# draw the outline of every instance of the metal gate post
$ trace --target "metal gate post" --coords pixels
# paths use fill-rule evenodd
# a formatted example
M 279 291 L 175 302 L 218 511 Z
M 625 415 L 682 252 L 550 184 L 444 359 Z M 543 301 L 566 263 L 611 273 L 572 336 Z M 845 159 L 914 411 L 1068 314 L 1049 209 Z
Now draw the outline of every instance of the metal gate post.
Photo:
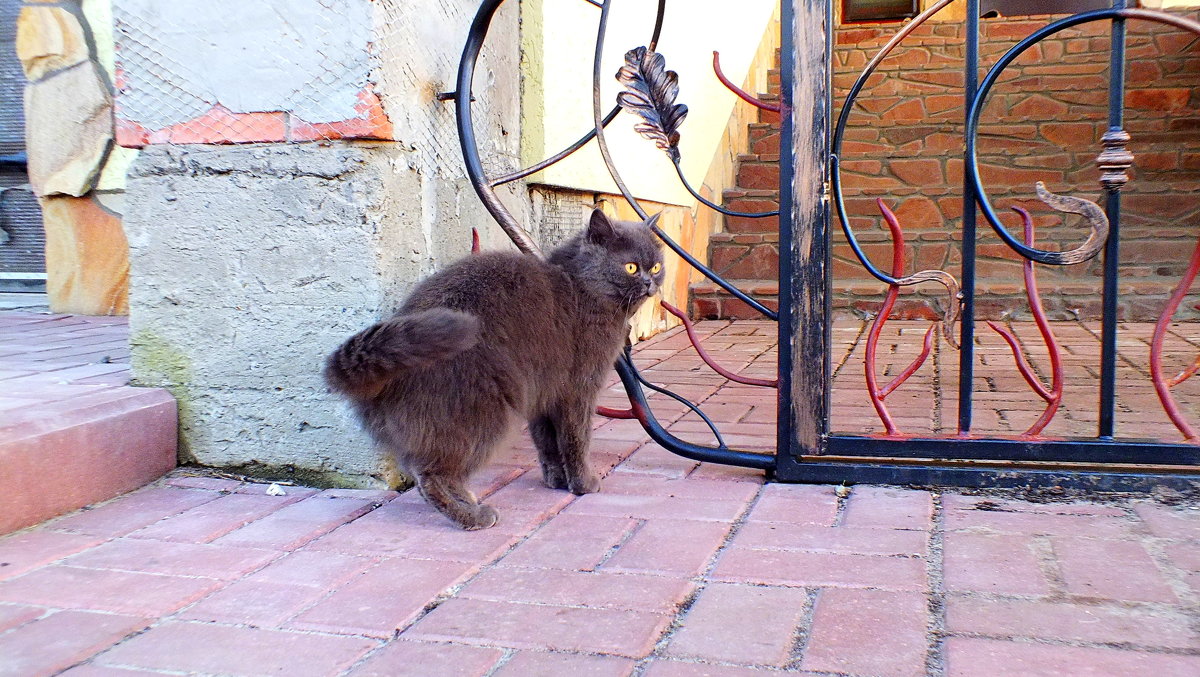
M 819 455 L 825 451 L 829 432 L 831 393 L 831 349 L 829 255 L 829 229 L 830 217 L 828 189 L 831 65 L 833 17 L 831 0 L 782 0 L 781 68 L 782 120 L 780 214 L 779 403 L 776 475 L 780 480 L 804 480 L 803 467 L 797 460 L 798 455 Z

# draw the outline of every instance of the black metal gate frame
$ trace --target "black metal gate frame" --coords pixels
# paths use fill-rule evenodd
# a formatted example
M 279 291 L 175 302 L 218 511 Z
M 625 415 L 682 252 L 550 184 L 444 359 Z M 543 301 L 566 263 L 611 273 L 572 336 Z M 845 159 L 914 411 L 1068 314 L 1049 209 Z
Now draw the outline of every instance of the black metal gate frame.
M 623 109 L 643 119 L 636 129 L 668 154 L 682 183 L 698 201 L 725 214 L 754 217 L 781 216 L 780 310 L 773 312 L 708 269 L 656 226 L 654 231 L 670 249 L 722 288 L 780 325 L 778 382 L 750 384 L 778 386 L 778 447 L 774 455 L 729 449 L 716 426 L 693 404 L 641 376 L 628 349 L 615 367 L 631 402 L 628 411 L 601 410 L 611 417 L 638 419 L 653 440 L 676 454 L 695 460 L 764 469 L 780 481 L 945 484 L 968 486 L 1056 486 L 1114 490 L 1143 490 L 1158 485 L 1186 488 L 1200 485 L 1200 445 L 1114 438 L 1118 255 L 1122 187 L 1134 157 L 1124 148 L 1130 137 L 1121 127 L 1124 102 L 1125 22 L 1130 19 L 1162 22 L 1200 35 L 1200 24 L 1168 13 L 1126 7 L 1126 0 L 1114 0 L 1111 8 L 1072 15 L 1044 26 L 1011 48 L 979 81 L 979 0 L 966 0 L 965 117 L 962 282 L 943 271 L 921 271 L 904 277 L 899 254 L 890 275 L 871 264 L 843 215 L 838 156 L 849 113 L 867 78 L 905 36 L 955 0 L 940 0 L 903 27 L 868 64 L 848 94 L 835 125 L 832 118 L 831 63 L 834 17 L 831 0 L 782 0 L 780 211 L 749 214 L 731 211 L 705 200 L 689 184 L 680 166 L 678 128 L 688 109 L 677 103 L 677 77 L 655 51 L 665 16 L 666 0 L 658 0 L 655 25 L 648 44 L 628 51 L 618 79 L 625 87 L 615 107 L 602 115 L 600 66 L 612 0 L 582 0 L 600 9 L 593 67 L 593 128 L 564 150 L 532 166 L 492 179 L 485 177 L 475 139 L 470 106 L 474 69 L 492 17 L 504 0 L 483 0 L 471 27 L 459 67 L 455 91 L 439 97 L 456 101 L 456 119 L 468 176 L 487 209 L 522 252 L 540 256 L 542 251 L 499 200 L 495 188 L 538 172 L 595 140 L 618 190 L 642 218 L 648 217 L 626 186 L 609 153 L 604 129 Z M 1106 197 L 1104 209 L 1081 198 L 1055 195 L 1037 185 L 1039 197 L 1055 210 L 1082 214 L 1092 227 L 1087 241 L 1068 253 L 1035 249 L 1027 213 L 1025 242 L 1014 238 L 1001 223 L 980 181 L 975 143 L 980 116 L 990 91 L 1005 68 L 1034 44 L 1067 28 L 1098 21 L 1111 21 L 1109 128 L 1098 161 Z M 1061 390 L 1058 377 L 1049 391 L 1027 374 L 1031 387 L 1048 402 L 1047 412 L 1025 436 L 987 439 L 971 435 L 974 353 L 974 300 L 977 206 L 1001 239 L 1026 260 L 1027 290 L 1040 328 L 1053 348 L 1032 284 L 1033 264 L 1070 265 L 1104 255 L 1104 290 L 1098 432 L 1093 439 L 1049 439 L 1038 434 L 1058 406 Z M 829 429 L 831 401 L 831 329 L 830 238 L 831 212 L 836 212 L 848 240 L 866 270 L 889 287 L 889 296 L 877 322 L 881 326 L 900 286 L 932 281 L 946 285 L 950 301 L 944 318 L 947 331 L 962 311 L 958 335 L 945 331 L 945 338 L 960 350 L 959 433 L 935 438 L 896 435 L 882 400 L 906 375 L 881 390 L 871 381 L 868 392 L 889 434 L 870 436 L 833 434 Z M 681 401 L 710 426 L 718 446 L 700 445 L 677 438 L 656 420 L 643 386 Z M 1170 418 L 1190 442 L 1198 439 L 1173 400 L 1151 349 L 1155 387 Z M 1200 270 L 1200 244 L 1190 267 L 1164 312 L 1154 339 L 1161 351 L 1162 330 Z M 682 313 L 664 303 L 665 309 L 682 317 L 701 357 L 722 374 L 729 374 L 707 358 Z M 881 201 L 898 252 L 902 250 L 902 231 Z M 716 75 L 747 102 L 766 107 L 724 79 L 714 54 Z M 825 40 L 810 39 L 819 26 Z

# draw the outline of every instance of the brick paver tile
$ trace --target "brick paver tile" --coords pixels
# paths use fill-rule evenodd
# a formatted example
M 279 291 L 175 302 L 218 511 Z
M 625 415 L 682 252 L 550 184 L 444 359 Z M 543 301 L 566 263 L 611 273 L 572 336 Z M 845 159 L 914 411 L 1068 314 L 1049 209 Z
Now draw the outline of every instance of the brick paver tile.
M 26 605 L 8 604 L 0 604 L 0 633 L 1 633 L 42 616 L 46 613 L 46 609 L 39 607 Z
M 1025 535 L 1055 535 L 1070 536 L 1083 535 L 1096 538 L 1126 538 L 1132 535 L 1133 522 L 1125 517 L 1086 515 L 1041 514 L 1030 512 L 1009 512 L 990 510 L 947 510 L 945 518 L 945 529 L 950 530 L 971 530 L 984 533 L 1007 533 Z
M 769 484 L 763 487 L 761 495 L 747 516 L 747 521 L 762 521 L 823 526 L 832 526 L 836 517 L 837 509 L 837 500 L 833 487 L 824 485 L 803 485 Z
M 943 494 L 942 505 L 945 510 L 970 510 L 1016 512 L 1065 515 L 1082 515 L 1124 517 L 1128 516 L 1127 510 L 1116 506 L 1085 502 L 1067 502 L 1035 503 L 1027 501 L 1002 499 L 991 496 L 984 496 L 953 494 Z
M 747 522 L 739 530 L 732 542 L 735 546 L 759 549 L 777 549 L 871 555 L 908 555 L 923 556 L 927 549 L 927 534 L 919 531 L 888 529 L 844 527 L 826 527 L 765 522 Z
M 67 610 L 55 613 L 0 636 L 0 677 L 33 677 L 39 675 L 51 675 L 93 655 L 148 625 L 150 621 L 145 618 L 122 615 Z
M 636 662 L 629 659 L 612 656 L 596 656 L 548 653 L 529 651 L 522 651 L 517 653 L 494 673 L 491 677 L 598 677 L 627 677 L 632 674 Z
M 283 550 L 294 549 L 374 509 L 376 503 L 370 499 L 350 498 L 330 498 L 318 494 L 280 509 L 263 518 L 231 532 L 213 542 L 219 545 L 236 545 Z
M 639 525 L 639 521 L 628 518 L 585 515 L 563 515 L 559 514 L 547 523 L 500 560 L 498 566 L 511 566 L 589 570 L 594 568 L 618 545 L 625 541 Z
M 307 549 L 373 556 L 404 556 L 476 563 L 488 562 L 504 552 L 531 529 L 528 522 L 540 520 L 539 516 L 515 510 L 502 511 L 499 524 L 485 530 L 465 532 L 427 505 L 398 501 L 341 527 L 310 544 Z
M 750 501 L 760 489 L 756 483 L 709 480 L 696 478 L 690 475 L 685 479 L 672 478 L 618 470 L 609 474 L 604 481 L 603 492 L 614 494 L 671 497 L 708 500 Z
M 1020 675 L 1024 677 L 1128 677 L 1147 675 L 1158 677 L 1193 677 L 1200 672 L 1200 656 L 1183 656 L 1119 650 L 1107 648 L 1088 648 L 985 639 L 951 638 L 946 643 L 946 673 L 948 677 L 995 677 L 999 675 Z
M 164 487 L 155 487 L 132 493 L 90 510 L 86 509 L 47 523 L 46 527 L 54 530 L 108 537 L 121 536 L 167 517 L 178 514 L 202 504 L 220 498 L 220 493 Z
M 1200 510 L 1194 507 L 1182 508 L 1174 508 L 1148 503 L 1140 503 L 1135 505 L 1134 510 L 1145 524 L 1153 535 L 1165 538 L 1200 540 Z
M 0 600 L 53 607 L 87 609 L 148 616 L 161 616 L 176 610 L 222 585 L 216 579 L 183 577 L 52 565 L 0 583 Z
M 724 542 L 731 528 L 729 523 L 685 520 L 658 519 L 647 521 L 599 569 L 654 573 L 660 573 L 690 576 L 701 572 Z
M 164 519 L 131 533 L 129 537 L 179 542 L 206 543 L 299 500 L 300 496 L 288 495 L 283 497 L 230 494 L 191 509 L 178 515 Z
M 1128 541 L 1110 541 L 1074 538 L 1054 538 L 1053 543 L 1055 554 L 1059 561 L 1068 592 L 1084 596 L 1123 600 L 1175 603 L 1179 601 L 1165 580 L 1160 570 L 1140 543 Z
M 458 593 L 458 597 L 490 600 L 634 610 L 673 614 L 691 591 L 693 587 L 690 582 L 675 578 L 623 573 L 586 572 L 505 567 L 486 570 L 470 582 Z
M 91 663 L 84 663 L 61 673 L 57 677 L 159 677 L 169 673 L 145 670 L 120 668 L 98 665 Z
M 667 651 L 668 655 L 706 659 L 724 662 L 784 666 L 789 661 L 797 627 L 807 610 L 807 593 L 804 589 L 766 587 L 713 583 L 703 590 L 684 618 L 680 627 L 671 638 Z
M 204 544 L 164 542 L 127 538 L 118 538 L 68 558 L 64 563 L 71 566 L 185 576 L 195 576 L 231 580 L 260 567 L 279 556 L 280 552 L 246 547 L 226 547 Z
M 781 675 L 785 674 L 789 677 L 801 677 L 812 673 L 805 672 L 789 671 L 785 673 L 769 672 L 762 668 L 717 665 L 687 661 L 657 659 L 650 663 L 648 669 L 643 673 L 644 677 L 765 677 L 769 675 Z
M 400 639 L 392 642 L 372 655 L 368 659 L 348 673 L 347 677 L 482 677 L 490 672 L 505 654 L 499 649 L 440 643 L 417 642 Z
M 881 527 L 901 529 L 929 529 L 932 525 L 933 508 L 931 495 L 928 491 L 911 490 L 888 487 L 860 485 L 852 488 L 843 517 L 842 524 L 846 526 L 867 527 Z
M 650 443 L 641 447 L 627 458 L 618 468 L 624 471 L 644 473 L 669 478 L 681 478 L 686 476 L 697 467 L 699 463 L 672 453 L 656 444 Z M 600 437 L 607 435 L 608 425 L 597 430 L 595 436 Z M 645 440 L 645 432 L 640 432 L 641 439 Z
M 927 587 L 924 561 L 918 558 L 871 556 L 835 553 L 815 553 L 796 551 L 761 550 L 732 547 L 723 552 L 711 576 L 716 580 L 773 585 L 823 587 L 875 587 L 896 590 L 923 590 Z
M 820 591 L 814 610 L 812 624 L 801 666 L 805 669 L 843 673 L 916 677 L 925 675 L 927 609 L 927 598 L 921 594 L 875 590 L 853 590 L 829 589 Z
M 391 638 L 396 630 L 404 627 L 420 615 L 425 607 L 447 588 L 477 570 L 477 565 L 429 560 L 408 560 L 396 559 L 385 561 L 352 580 L 291 621 L 288 627 L 346 634 L 360 634 L 384 638 Z
M 719 521 L 730 522 L 739 516 L 748 503 L 747 499 L 729 500 L 700 499 L 660 496 L 633 495 L 602 492 L 581 496 L 564 510 L 564 514 L 585 514 L 646 519 L 658 518 Z
M 242 486 L 243 482 L 237 480 L 214 477 L 196 476 L 169 476 L 162 480 L 164 484 L 174 487 L 210 490 L 210 491 L 231 492 Z
M 530 470 L 510 482 L 495 492 L 486 497 L 485 502 L 502 513 L 512 510 L 535 512 L 542 518 L 558 512 L 576 497 L 569 492 L 549 488 L 542 482 L 540 470 Z
M 764 481 L 764 471 L 736 466 L 728 466 L 710 463 L 702 463 L 693 470 L 687 477 L 691 479 L 702 479 L 718 481 L 728 481 L 750 483 L 760 487 Z
M 1149 612 L 1130 608 L 1020 600 L 987 600 L 954 596 L 946 601 L 946 626 L 951 633 L 969 633 L 999 637 L 1028 637 L 1099 643 L 1125 644 L 1182 649 L 1200 648 L 1200 638 L 1190 627 L 1185 613 Z
M 0 538 L 0 580 L 8 579 L 38 567 L 58 560 L 81 551 L 100 542 L 102 538 L 86 535 L 62 533 L 38 529 Z
M 98 664 L 176 671 L 188 673 L 215 673 L 234 675 L 286 674 L 296 676 L 324 677 L 345 670 L 379 643 L 361 638 L 342 637 L 210 624 L 168 621 L 99 655 L 95 660 Z
M 1031 537 L 1020 535 L 999 535 L 952 532 L 945 534 L 943 546 L 943 576 L 946 589 L 954 591 L 979 591 L 1006 594 L 1023 594 L 1042 595 L 1051 593 L 1051 588 L 1040 568 Z
M 405 632 L 407 638 L 437 641 L 462 641 L 470 643 L 525 649 L 599 653 L 638 658 L 648 654 L 671 620 L 668 616 L 637 611 L 567 607 L 465 599 L 451 599 L 440 605 Z
M 303 549 L 286 555 L 248 576 L 246 580 L 269 583 L 313 587 L 321 589 L 333 589 L 377 563 L 376 559 L 331 552 L 325 552 L 308 549 Z
M 176 618 L 183 620 L 209 621 L 252 625 L 258 627 L 279 627 L 287 620 L 325 595 L 327 591 L 307 586 L 269 583 L 255 581 L 239 580 L 213 593 L 177 614 Z

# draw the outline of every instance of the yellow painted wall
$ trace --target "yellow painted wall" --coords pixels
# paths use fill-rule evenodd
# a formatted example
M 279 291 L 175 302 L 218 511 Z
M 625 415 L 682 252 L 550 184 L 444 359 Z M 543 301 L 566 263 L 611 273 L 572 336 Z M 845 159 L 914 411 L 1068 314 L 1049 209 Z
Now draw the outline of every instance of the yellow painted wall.
M 763 33 L 776 10 L 774 0 L 744 0 L 734 6 L 722 0 L 695 0 L 668 4 L 658 51 L 666 57 L 667 68 L 679 72 L 680 92 L 677 102 L 689 105 L 689 114 L 680 131 L 684 173 L 697 188 L 703 182 L 735 106 L 736 97 L 721 85 L 711 70 L 712 50 L 720 51 L 723 70 L 733 82 L 744 82 Z M 528 164 L 554 154 L 579 138 L 592 127 L 592 62 L 600 9 L 587 3 L 552 0 L 526 0 L 521 4 L 523 33 L 523 158 Z M 632 130 L 636 117 L 623 112 L 608 128 L 608 140 L 619 171 L 635 196 L 666 204 L 690 205 L 693 201 L 678 181 L 668 156 Z M 613 3 L 601 71 L 602 110 L 606 113 L 614 104 L 620 87 L 615 78 L 627 50 L 649 43 L 657 3 L 626 0 Z M 594 142 L 567 159 L 531 178 L 531 182 L 589 191 L 617 193 Z

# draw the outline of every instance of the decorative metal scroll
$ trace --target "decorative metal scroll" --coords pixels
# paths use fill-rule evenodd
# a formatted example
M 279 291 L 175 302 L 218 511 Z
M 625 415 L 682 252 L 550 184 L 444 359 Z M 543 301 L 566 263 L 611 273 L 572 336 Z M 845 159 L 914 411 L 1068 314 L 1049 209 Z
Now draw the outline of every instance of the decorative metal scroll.
M 485 176 L 474 135 L 470 106 L 474 68 L 493 15 L 504 0 L 484 0 L 471 27 L 460 64 L 455 92 L 443 96 L 456 102 L 456 118 L 468 177 L 484 205 L 522 252 L 542 257 L 540 248 L 500 201 L 494 188 L 536 173 L 564 159 L 595 139 L 611 178 L 634 210 L 645 220 L 647 214 L 630 193 L 613 162 L 605 136 L 605 129 L 622 109 L 641 117 L 641 121 L 634 129 L 665 151 L 671 160 L 682 184 L 698 201 L 726 215 L 757 218 L 778 216 L 779 212 L 744 213 L 726 209 L 700 196 L 682 173 L 678 144 L 687 106 L 674 102 L 678 95 L 678 74 L 666 68 L 665 58 L 655 51 L 665 12 L 665 0 L 659 0 L 654 30 L 649 43 L 626 52 L 624 65 L 616 76 L 625 89 L 618 96 L 616 106 L 603 116 L 600 98 L 600 70 L 611 0 L 587 2 L 600 8 L 593 74 L 593 127 L 567 148 L 537 163 L 492 179 Z M 639 373 L 628 350 L 615 366 L 632 404 L 628 409 L 597 408 L 602 416 L 639 420 L 653 439 L 678 454 L 701 461 L 711 461 L 764 469 L 774 467 L 772 456 L 729 449 L 712 421 L 694 404 L 675 393 L 649 382 Z M 708 425 L 718 446 L 707 447 L 680 440 L 665 430 L 653 416 L 643 387 L 680 401 Z M 771 320 L 778 315 L 706 267 L 654 224 L 652 228 L 665 245 L 712 281 Z M 775 382 L 740 376 L 717 365 L 703 348 L 689 321 L 681 311 L 663 302 L 664 309 L 683 318 L 685 328 L 700 357 L 716 371 L 739 382 L 772 387 Z
M 1116 241 L 1109 234 L 1118 230 L 1119 202 L 1115 198 L 1128 179 L 1127 172 L 1135 157 L 1126 149 L 1131 136 L 1119 126 L 1121 99 L 1110 100 L 1110 123 L 1097 161 L 1108 207 L 1078 197 L 1051 193 L 1040 181 L 1035 187 L 1039 199 L 1054 211 L 1080 215 L 1089 231 L 1083 242 L 1065 251 L 1037 249 L 1030 214 L 1018 209 L 1024 224 L 1024 238 L 1015 237 L 1000 221 L 981 180 L 976 140 L 982 111 L 993 88 L 1007 67 L 1039 41 L 1066 29 L 1095 21 L 1112 21 L 1122 37 L 1119 45 L 1114 37 L 1113 64 L 1124 63 L 1123 22 L 1132 18 L 1165 23 L 1200 35 L 1200 23 L 1161 12 L 1128 8 L 1119 0 L 1114 8 L 1076 14 L 1041 27 L 1001 56 L 977 85 L 978 71 L 967 73 L 965 193 L 964 211 L 979 208 L 999 238 L 1022 257 L 1026 296 L 1049 355 L 1052 370 L 1049 386 L 1035 375 L 1013 331 L 995 322 L 988 325 L 1010 345 L 1017 370 L 1047 407 L 1018 441 L 1022 448 L 1005 447 L 1013 460 L 1044 460 L 1041 449 L 1066 449 L 1040 436 L 1063 403 L 1063 371 L 1056 339 L 1045 317 L 1033 264 L 1076 265 L 1105 253 L 1105 306 L 1099 443 L 1085 443 L 1090 458 L 1138 464 L 1134 447 L 1115 449 L 1110 444 L 1115 352 Z M 599 9 L 592 75 L 592 127 L 564 149 L 536 164 L 489 179 L 484 173 L 474 135 L 470 104 L 475 64 L 494 13 L 505 0 L 482 0 L 464 48 L 453 97 L 464 159 L 472 185 L 491 214 L 521 251 L 540 257 L 542 251 L 496 196 L 496 188 L 552 166 L 594 140 L 616 188 L 642 219 L 648 215 L 629 190 L 615 164 L 606 139 L 606 127 L 623 111 L 639 117 L 635 130 L 667 154 L 683 187 L 700 203 L 727 216 L 755 218 L 779 217 L 780 211 L 744 212 L 732 211 L 701 196 L 684 175 L 679 141 L 689 108 L 678 101 L 679 79 L 657 48 L 667 0 L 658 0 L 654 30 L 648 43 L 628 50 L 616 78 L 623 88 L 611 109 L 601 99 L 602 61 L 612 0 L 584 0 Z M 903 287 L 934 281 L 947 290 L 941 321 L 943 339 L 960 351 L 960 427 L 957 435 L 909 439 L 911 449 L 885 452 L 858 439 L 825 434 L 824 448 L 848 456 L 877 454 L 931 458 L 930 451 L 944 443 L 961 443 L 957 458 L 988 459 L 991 452 L 972 445 L 969 408 L 974 344 L 974 217 L 964 220 L 962 281 L 945 270 L 933 269 L 904 274 L 904 231 L 890 208 L 878 201 L 892 237 L 892 265 L 886 273 L 870 261 L 847 218 L 840 167 L 841 148 L 854 103 L 880 64 L 906 37 L 955 0 L 939 0 L 899 29 L 867 64 L 846 95 L 830 139 L 829 190 L 834 213 L 851 248 L 865 270 L 889 288 L 868 333 L 865 358 L 868 394 L 885 428 L 885 439 L 869 438 L 881 444 L 901 435 L 885 404 L 886 398 L 922 367 L 932 350 L 936 326 L 927 329 L 918 357 L 883 386 L 877 380 L 875 359 L 879 337 Z M 639 420 L 652 439 L 673 452 L 692 459 L 765 469 L 777 468 L 775 457 L 728 448 L 716 427 L 696 405 L 641 376 L 628 348 L 615 367 L 630 400 L 629 409 L 600 408 L 601 415 Z M 1197 441 L 1198 433 L 1183 417 L 1169 390 L 1200 371 L 1200 359 L 1171 380 L 1165 377 L 1161 363 L 1167 326 L 1200 271 L 1200 242 L 1186 274 L 1161 314 L 1151 349 L 1151 377 L 1166 412 L 1188 441 Z M 714 435 L 716 446 L 702 446 L 676 438 L 657 421 L 646 397 L 646 388 L 678 400 L 705 421 Z M 652 229 L 665 245 L 708 279 L 767 318 L 778 321 L 778 314 L 716 274 L 655 225 Z M 705 350 L 685 313 L 664 302 L 663 309 L 680 318 L 698 355 L 719 374 L 735 382 L 777 388 L 777 381 L 744 377 L 718 365 Z M 785 105 L 764 102 L 741 90 L 722 73 L 718 53 L 713 53 L 713 75 L 747 104 L 790 115 Z M 968 24 L 975 33 L 967 46 L 968 71 L 978 65 L 978 1 L 968 0 Z M 1185 452 L 1175 458 L 1184 463 L 1199 456 Z M 1123 91 L 1123 80 L 1116 79 L 1113 88 Z

